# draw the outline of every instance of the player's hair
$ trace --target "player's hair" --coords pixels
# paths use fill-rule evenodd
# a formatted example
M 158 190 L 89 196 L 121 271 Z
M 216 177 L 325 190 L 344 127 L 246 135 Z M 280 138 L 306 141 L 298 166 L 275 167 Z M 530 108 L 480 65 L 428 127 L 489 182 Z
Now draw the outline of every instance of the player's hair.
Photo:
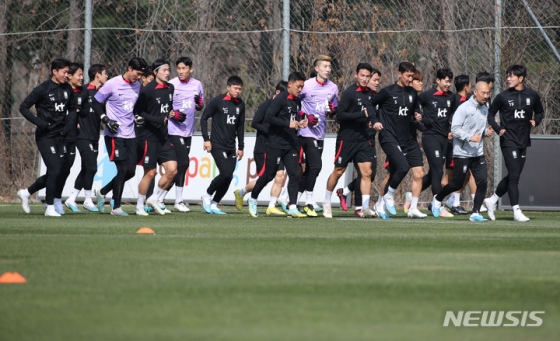
M 480 81 L 482 81 L 489 84 L 489 83 L 493 83 L 495 82 L 495 78 L 494 75 L 485 71 L 482 71 L 477 74 L 475 78 L 475 83 L 477 83 Z
M 149 65 L 144 72 L 143 76 L 142 77 L 146 78 L 150 76 L 154 76 L 152 69 Z
M 57 71 L 66 67 L 69 67 L 70 65 L 70 61 L 66 59 L 62 58 L 55 58 L 51 63 L 51 74 L 53 69 Z
M 288 82 L 303 81 L 305 81 L 304 75 L 301 73 L 296 71 L 291 73 L 288 78 Z
M 402 62 L 399 64 L 398 71 L 398 72 L 403 73 L 408 72 L 412 72 L 416 71 L 416 69 L 414 65 L 412 63 L 408 62 Z
M 314 70 L 312 70 L 309 75 L 309 78 L 315 78 L 317 76 L 317 72 Z
M 377 73 L 381 78 L 382 74 L 378 69 L 377 69 L 373 67 L 372 70 L 372 75 L 376 74 Z
M 450 80 L 453 80 L 453 72 L 448 68 L 445 68 L 437 70 L 436 77 L 436 79 L 445 80 L 448 76 Z
M 192 68 L 192 64 L 193 64 L 192 60 L 188 57 L 179 57 L 176 62 L 176 66 L 178 66 L 181 62 L 190 68 Z
M 282 91 L 287 91 L 287 88 L 288 82 L 282 80 L 278 82 L 275 89 L 277 91 L 284 92 Z
M 234 75 L 234 76 L 229 77 L 227 81 L 227 86 L 238 85 L 243 86 L 243 82 L 241 78 L 238 76 Z
M 154 73 L 154 76 L 157 72 L 157 68 L 158 69 L 162 66 L 167 64 L 168 65 L 170 64 L 164 59 L 157 59 L 152 63 L 151 70 L 152 68 L 152 73 Z
M 143 58 L 139 57 L 134 57 L 128 62 L 128 66 L 132 68 L 134 70 L 136 70 L 144 72 L 146 75 L 147 71 L 148 65 L 146 61 Z
M 83 72 L 84 66 L 82 63 L 75 62 L 71 62 L 69 68 L 68 74 L 73 75 L 81 68 Z
M 508 75 L 512 74 L 518 77 L 519 77 L 523 76 L 525 81 L 525 79 L 527 74 L 527 70 L 526 69 L 523 65 L 516 64 L 509 66 L 507 70 L 506 71 L 506 75 Z
M 319 62 L 323 61 L 328 62 L 332 62 L 332 58 L 326 55 L 318 55 L 314 61 L 313 64 L 314 67 L 318 65 Z
M 422 81 L 423 81 L 423 75 L 420 71 L 415 69 L 413 72 L 413 80 Z
M 468 75 L 461 74 L 463 75 L 458 75 L 454 80 L 454 84 L 456 92 L 460 92 L 464 90 L 470 83 L 470 80 Z
M 95 64 L 91 65 L 88 71 L 88 75 L 91 82 L 92 81 L 95 79 L 96 74 L 100 74 L 104 71 L 102 70 L 106 70 L 106 66 L 103 64 Z
M 368 71 L 372 74 L 373 74 L 373 67 L 368 63 L 359 63 L 356 68 L 356 73 L 359 73 L 360 70 L 364 69 Z

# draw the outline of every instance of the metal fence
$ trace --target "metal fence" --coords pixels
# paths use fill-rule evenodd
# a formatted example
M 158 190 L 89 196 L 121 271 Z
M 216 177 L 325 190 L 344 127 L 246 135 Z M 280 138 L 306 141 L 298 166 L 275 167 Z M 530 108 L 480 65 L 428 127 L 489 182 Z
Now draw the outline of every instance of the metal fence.
M 553 46 L 560 46 L 560 0 L 496 0 L 492 2 L 481 0 L 432 2 L 421 0 L 384 0 L 376 1 L 354 0 L 156 0 L 3 0 L 0 4 L 0 69 L 4 78 L 0 85 L 0 117 L 2 128 L 0 139 L 0 200 L 14 201 L 16 189 L 30 184 L 36 176 L 39 157 L 33 138 L 34 127 L 19 115 L 19 104 L 36 85 L 49 78 L 50 60 L 61 55 L 86 64 L 101 63 L 108 65 L 108 73 L 113 76 L 123 72 L 127 62 L 132 56 L 141 56 L 150 62 L 161 57 L 174 61 L 179 56 L 189 56 L 194 60 L 195 77 L 202 80 L 208 99 L 224 90 L 227 77 L 237 73 L 245 82 L 243 94 L 250 118 L 260 102 L 268 96 L 276 83 L 292 69 L 309 74 L 314 57 L 319 54 L 327 54 L 333 57 L 333 79 L 342 90 L 353 82 L 353 69 L 358 62 L 369 61 L 382 71 L 382 86 L 395 81 L 397 64 L 404 60 L 413 61 L 424 74 L 426 88 L 433 84 L 437 68 L 450 67 L 456 74 L 469 74 L 472 80 L 478 71 L 494 72 L 497 78 L 495 90 L 500 91 L 504 86 L 503 73 L 509 64 L 520 63 L 525 64 L 530 72 L 526 83 L 541 94 L 547 115 L 540 127 L 534 129 L 534 134 L 558 134 L 560 130 L 559 112 L 560 104 L 560 59 Z M 499 173 L 499 167 L 489 169 L 490 189 Z M 491 140 L 487 147 L 490 165 L 494 155 L 494 146 Z M 330 132 L 336 132 L 336 124 L 332 121 L 329 125 Z

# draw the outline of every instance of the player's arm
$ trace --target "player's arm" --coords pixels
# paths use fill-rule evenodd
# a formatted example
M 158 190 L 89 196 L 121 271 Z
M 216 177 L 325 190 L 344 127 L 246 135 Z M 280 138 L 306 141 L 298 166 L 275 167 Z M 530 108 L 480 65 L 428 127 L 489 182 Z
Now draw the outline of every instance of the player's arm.
M 282 109 L 286 99 L 277 96 L 273 101 L 267 110 L 265 116 L 265 121 L 272 125 L 278 126 L 283 128 L 290 127 L 290 119 L 281 119 L 278 115 Z M 295 118 L 297 119 L 298 114 Z
M 538 126 L 542 121 L 544 117 L 544 109 L 542 103 L 538 94 L 535 94 L 535 102 L 533 112 L 533 119 L 534 123 L 533 126 Z
M 268 106 L 268 101 L 266 101 L 259 106 L 253 118 L 251 126 L 259 132 L 267 135 L 269 126 L 264 120 Z
M 243 151 L 244 147 L 244 141 L 245 121 L 245 105 L 244 102 L 242 106 L 240 109 L 239 117 L 237 121 L 237 130 L 238 146 L 238 150 Z
M 421 92 L 418 96 L 418 101 L 419 103 L 422 107 L 422 124 L 426 126 L 431 126 L 433 123 L 433 121 L 428 113 L 429 111 L 429 95 L 428 91 Z
M 502 98 L 501 94 L 498 94 L 490 106 L 489 111 L 488 109 L 487 123 L 491 126 L 494 131 L 499 132 L 501 130 L 500 126 L 496 121 L 496 115 L 500 109 L 502 105 Z
M 201 131 L 203 138 L 205 142 L 209 142 L 210 138 L 208 132 L 208 119 L 210 119 L 214 114 L 216 110 L 216 101 L 212 100 L 214 101 L 210 101 L 204 110 L 203 115 L 202 113 L 200 124 L 201 122 Z
M 45 94 L 45 92 L 42 86 L 39 86 L 32 90 L 32 91 L 24 100 L 21 104 L 19 108 L 20 113 L 29 121 L 35 125 L 36 125 L 38 129 L 45 129 L 49 127 L 49 123 L 43 119 L 34 115 L 29 109 L 38 103 Z
M 468 132 L 463 129 L 464 125 L 467 115 L 467 109 L 463 107 L 456 111 L 452 121 L 451 130 L 455 138 L 465 142 L 470 141 L 473 136 L 470 132 Z M 474 110 L 476 109 L 471 109 Z
M 195 105 L 195 110 L 198 111 L 202 110 L 204 107 L 204 93 L 203 88 L 201 83 L 200 82 L 198 89 L 198 93 L 196 94 L 195 95 L 193 100 Z
M 100 116 L 101 120 L 105 125 L 110 132 L 116 134 L 121 123 L 111 119 L 106 115 L 104 110 L 103 105 L 106 101 L 112 94 L 112 90 L 108 86 L 104 86 L 99 90 L 93 98 L 92 103 L 92 107 L 95 113 Z
M 75 96 L 80 96 L 71 91 L 69 96 L 68 103 L 67 114 L 64 121 L 65 125 L 62 131 L 62 135 L 65 136 L 73 129 L 77 129 L 78 119 L 77 115 L 81 111 L 81 107 L 77 107 Z
M 372 122 L 375 129 L 378 130 L 384 129 L 379 119 L 379 110 L 378 110 L 387 99 L 390 99 L 390 95 L 388 91 L 384 88 L 383 87 L 376 95 L 372 97 L 371 102 L 371 104 L 375 109 L 376 107 L 375 114 L 372 118 Z

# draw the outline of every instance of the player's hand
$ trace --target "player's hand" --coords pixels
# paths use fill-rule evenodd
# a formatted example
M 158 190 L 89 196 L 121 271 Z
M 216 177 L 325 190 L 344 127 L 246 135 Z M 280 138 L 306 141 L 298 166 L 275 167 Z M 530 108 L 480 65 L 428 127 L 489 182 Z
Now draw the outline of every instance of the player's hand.
M 489 125 L 486 131 L 486 136 L 489 137 L 493 135 L 494 131 L 492 127 L 490 126 Z
M 203 144 L 203 150 L 209 152 L 211 152 L 212 148 L 212 145 L 210 141 L 205 141 Z
M 536 124 L 535 120 L 530 120 L 530 122 L 533 128 L 534 126 L 535 128 Z
M 294 120 L 295 121 L 290 121 L 289 126 L 289 128 L 296 129 L 296 131 L 299 127 L 299 122 Z
M 194 100 L 195 105 L 195 109 L 198 111 L 202 110 L 204 106 L 203 99 L 204 98 L 200 97 L 198 93 L 195 93 Z
M 139 128 L 143 126 L 145 123 L 145 121 L 143 117 L 139 115 L 135 115 L 134 118 L 135 126 Z
M 306 119 L 298 122 L 298 127 L 301 128 L 307 128 L 309 124 L 308 120 Z
M 237 157 L 238 161 L 242 160 L 244 154 L 243 150 L 237 150 Z
M 172 110 L 169 115 L 169 118 L 173 119 L 179 122 L 184 122 L 186 119 L 186 114 L 178 110 Z
M 422 116 L 419 112 L 418 114 L 416 111 L 414 115 L 417 122 L 421 122 L 422 118 Z
M 368 112 L 366 107 L 363 107 L 362 111 L 364 112 L 365 116 L 365 117 L 369 117 Z
M 120 122 L 118 122 L 109 118 L 107 115 L 103 115 L 101 119 L 101 120 L 105 125 L 109 132 L 113 134 L 116 134 L 120 125 Z
M 499 136 L 503 136 L 505 134 L 506 130 L 505 129 L 501 129 L 499 132 Z
M 448 134 L 448 138 L 449 140 L 453 139 L 454 136 L 453 133 L 449 132 Z
M 79 123 L 77 125 L 77 129 L 81 129 L 81 127 Z
M 378 122 L 374 124 L 373 127 L 375 130 L 379 131 L 383 129 L 383 127 L 382 123 Z
M 318 116 L 311 114 L 310 114 L 306 115 L 306 116 L 308 123 L 308 125 L 314 128 L 318 126 L 320 121 L 320 119 Z
M 477 142 L 477 143 L 481 141 L 482 138 L 481 133 L 477 133 L 471 137 L 470 141 L 473 142 Z
M 336 107 L 335 107 L 333 102 L 328 102 L 327 105 L 327 115 L 331 116 L 336 114 Z

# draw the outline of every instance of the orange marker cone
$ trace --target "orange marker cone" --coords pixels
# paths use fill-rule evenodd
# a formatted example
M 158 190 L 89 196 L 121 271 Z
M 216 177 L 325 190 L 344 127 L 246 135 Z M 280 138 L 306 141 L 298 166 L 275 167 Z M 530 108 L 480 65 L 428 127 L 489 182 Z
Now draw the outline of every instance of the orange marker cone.
M 155 233 L 151 228 L 147 227 L 143 227 L 141 228 L 135 233 L 140 234 L 154 234 L 155 236 Z
M 0 276 L 0 283 L 3 284 L 22 284 L 27 282 L 25 278 L 17 272 L 6 272 Z

